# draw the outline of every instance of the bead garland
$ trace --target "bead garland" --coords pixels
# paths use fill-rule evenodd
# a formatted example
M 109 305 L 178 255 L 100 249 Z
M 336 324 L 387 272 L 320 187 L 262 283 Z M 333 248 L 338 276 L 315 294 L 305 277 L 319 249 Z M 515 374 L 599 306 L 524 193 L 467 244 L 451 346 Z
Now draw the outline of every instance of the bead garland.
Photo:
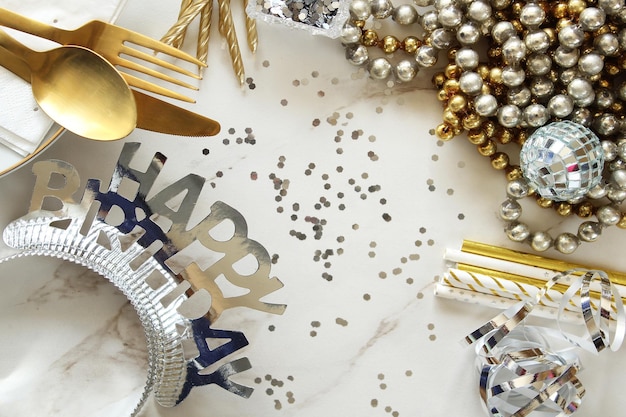
M 346 58 L 355 65 L 367 66 L 370 78 L 384 80 L 393 74 L 400 83 L 412 80 L 420 69 L 435 66 L 440 51 L 446 52 L 448 65 L 432 78 L 444 107 L 443 122 L 436 129 L 437 137 L 446 141 L 465 132 L 481 155 L 488 157 L 493 168 L 504 172 L 509 183 L 526 183 L 527 191 L 517 198 L 507 192 L 509 197 L 501 208 L 501 218 L 507 222 L 506 233 L 512 240 L 529 243 L 536 251 L 553 247 L 563 253 L 571 253 L 583 242 L 595 241 L 606 227 L 613 225 L 626 229 L 626 214 L 618 208 L 626 198 L 626 124 L 624 110 L 626 99 L 626 57 L 622 53 L 626 48 L 626 8 L 623 0 L 571 0 L 558 2 L 505 0 L 415 0 L 415 6 L 408 4 L 394 7 L 389 0 L 353 0 L 350 6 L 350 18 L 343 28 L 342 41 L 346 49 Z M 547 124 L 561 120 L 568 120 L 590 129 L 598 136 L 606 164 L 597 185 L 584 194 L 570 199 L 549 198 L 536 193 L 534 184 L 528 182 L 514 155 L 503 151 L 504 147 L 522 146 L 533 131 Z M 521 208 L 517 200 L 523 197 L 533 197 L 541 208 L 552 208 L 563 218 L 575 214 L 584 220 L 577 233 L 562 233 L 553 239 L 547 232 L 531 232 L 526 224 L 519 222 Z M 375 30 L 364 28 L 368 19 L 379 20 L 388 18 L 422 36 L 409 35 L 402 42 L 393 36 L 379 37 Z M 393 66 L 387 58 L 401 50 L 407 57 Z M 380 48 L 386 57 L 370 58 L 370 47 Z M 589 221 L 594 215 L 598 222 Z
M 351 63 L 357 66 L 366 66 L 371 79 L 386 80 L 392 76 L 399 82 L 408 82 L 414 79 L 420 68 L 426 68 L 434 66 L 437 62 L 439 50 L 447 49 L 451 46 L 452 38 L 450 32 L 439 30 L 421 39 L 413 35 L 409 35 L 400 40 L 395 36 L 391 35 L 380 37 L 374 29 L 365 27 L 367 21 L 371 18 L 375 20 L 383 20 L 390 17 L 396 23 L 407 28 L 415 28 L 417 32 L 424 32 L 427 28 L 435 26 L 437 17 L 430 12 L 420 15 L 413 4 L 403 4 L 394 8 L 390 0 L 353 0 L 349 6 L 350 18 L 343 27 L 341 40 L 346 48 L 346 59 Z M 398 51 L 403 52 L 407 57 L 400 60 L 393 66 L 388 58 Z M 367 50 L 372 47 L 379 48 L 385 56 L 372 57 Z M 415 1 L 418 6 L 426 5 L 424 1 Z
M 416 56 L 426 56 L 424 43 L 415 36 L 408 36 L 401 41 L 393 35 L 388 35 L 381 38 L 374 29 L 365 29 L 365 23 L 371 17 L 380 20 L 390 17 L 400 25 L 409 26 L 415 24 L 419 16 L 414 6 L 407 4 L 394 8 L 389 0 L 354 0 L 350 5 L 350 19 L 344 26 L 342 30 L 341 39 L 346 48 L 346 59 L 355 66 L 366 66 L 372 79 L 385 80 L 393 74 L 398 81 L 405 82 L 411 81 L 416 75 L 419 69 Z M 368 51 L 368 47 L 377 47 L 387 56 L 399 51 L 403 51 L 407 55 L 406 59 L 400 60 L 394 67 L 386 57 L 373 58 Z M 422 60 L 422 65 L 426 66 L 427 60 Z
M 435 76 L 433 81 L 439 90 L 439 98 L 444 104 L 443 123 L 435 129 L 440 140 L 448 140 L 466 131 L 470 142 L 477 145 L 479 153 L 490 158 L 493 167 L 506 173 L 509 184 L 507 190 L 508 200 L 501 206 L 500 215 L 507 223 L 505 231 L 511 240 L 529 243 L 533 249 L 540 251 L 553 247 L 561 253 L 572 253 L 581 243 L 596 241 L 604 228 L 613 225 L 626 229 L 626 215 L 618 209 L 626 197 L 626 124 L 624 120 L 624 102 L 626 98 L 626 86 L 620 78 L 626 68 L 626 60 L 621 53 L 626 46 L 626 12 L 623 1 L 605 0 L 594 2 L 572 0 L 553 4 L 539 2 L 503 1 L 491 3 L 496 9 L 491 18 L 493 23 L 484 38 L 488 41 L 488 64 L 479 64 L 468 46 L 462 45 L 448 50 L 449 63 L 443 72 Z M 589 127 L 600 137 L 607 165 L 601 183 L 581 198 L 565 201 L 553 200 L 540 196 L 527 186 L 521 194 L 511 193 L 511 187 L 518 189 L 526 182 L 518 165 L 513 164 L 509 155 L 498 150 L 498 146 L 510 143 L 523 144 L 532 131 L 551 122 L 565 119 Z M 578 233 L 562 233 L 553 239 L 547 232 L 531 232 L 527 225 L 518 221 L 522 209 L 517 199 L 533 195 L 541 207 L 553 207 L 562 217 L 575 213 L 585 220 L 595 214 L 597 222 L 587 220 L 580 224 Z M 459 9 L 469 16 L 468 9 Z
M 492 5 L 483 1 L 461 0 L 414 0 L 414 4 L 404 4 L 394 7 L 390 0 L 352 0 L 349 7 L 350 17 L 343 28 L 341 40 L 346 49 L 346 59 L 356 66 L 367 66 L 371 78 L 383 80 L 394 74 L 399 82 L 412 81 L 420 68 L 431 68 L 437 64 L 440 51 L 448 51 L 456 42 L 465 45 L 472 45 L 478 42 L 489 29 L 492 22 Z M 415 30 L 421 37 L 409 35 L 402 42 L 390 35 L 380 38 L 374 30 L 364 28 L 367 19 L 381 20 L 391 17 L 398 24 Z M 371 58 L 367 48 L 373 46 L 380 47 L 388 56 L 397 50 L 402 50 L 408 54 L 408 59 L 401 60 L 394 68 L 386 57 Z
M 350 6 L 350 19 L 344 27 L 342 39 L 348 60 L 355 65 L 367 65 L 371 79 L 387 79 L 392 73 L 401 82 L 413 80 L 418 69 L 435 66 L 440 51 L 446 52 L 448 65 L 432 78 L 443 106 L 443 122 L 436 129 L 437 136 L 445 141 L 464 133 L 481 155 L 488 157 L 493 168 L 504 172 L 509 184 L 525 183 L 527 190 L 522 195 L 510 194 L 501 208 L 501 218 L 507 222 L 506 233 L 513 240 L 530 244 L 536 250 L 546 250 L 551 247 L 563 253 L 571 253 L 583 242 L 594 242 L 606 227 L 613 225 L 626 229 L 626 214 L 618 208 L 626 198 L 626 124 L 624 110 L 626 99 L 626 56 L 622 53 L 626 48 L 626 8 L 623 0 L 571 0 L 558 2 L 506 0 L 414 0 L 421 13 L 412 5 L 393 6 L 389 0 L 353 0 Z M 536 193 L 512 154 L 503 151 L 504 147 L 522 146 L 533 131 L 547 124 L 561 120 L 568 120 L 592 130 L 599 138 L 606 165 L 598 184 L 583 195 L 570 199 L 549 198 Z M 577 233 L 563 233 L 553 238 L 546 232 L 531 232 L 528 225 L 520 222 L 521 208 L 517 199 L 533 196 L 540 207 L 553 209 L 561 216 L 577 215 L 584 220 Z M 401 41 L 391 35 L 380 38 L 374 30 L 364 28 L 368 18 L 383 19 L 391 16 L 394 21 L 421 34 L 421 40 L 412 35 Z M 388 55 L 399 50 L 410 56 L 393 66 L 387 58 L 370 58 L 367 47 L 378 47 Z M 589 221 L 594 215 L 598 222 Z

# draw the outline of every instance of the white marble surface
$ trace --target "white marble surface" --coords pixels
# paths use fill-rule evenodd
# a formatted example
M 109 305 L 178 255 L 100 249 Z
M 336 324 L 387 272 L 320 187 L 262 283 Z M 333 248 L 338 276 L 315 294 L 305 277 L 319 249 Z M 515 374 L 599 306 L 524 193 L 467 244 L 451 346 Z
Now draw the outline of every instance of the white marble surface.
M 254 366 L 234 379 L 256 389 L 251 399 L 242 399 L 214 386 L 195 389 L 183 404 L 168 410 L 149 401 L 141 416 L 344 416 L 485 415 L 478 396 L 473 351 L 457 343 L 464 335 L 495 314 L 494 309 L 439 299 L 433 295 L 433 283 L 445 270 L 442 254 L 447 247 L 458 248 L 464 238 L 520 249 L 506 240 L 495 210 L 503 198 L 504 182 L 462 138 L 443 144 L 429 132 L 439 121 L 440 108 L 427 76 L 412 85 L 390 90 L 360 75 L 344 59 L 342 46 L 336 41 L 282 28 L 259 24 L 259 50 L 254 56 L 244 51 L 245 72 L 254 85 L 237 86 L 224 45 L 215 30 L 209 54 L 210 63 L 192 109 L 220 121 L 223 131 L 213 139 L 182 138 L 136 130 L 125 141 L 140 141 L 144 157 L 160 151 L 169 158 L 157 182 L 166 185 L 191 172 L 204 176 L 208 183 L 195 210 L 200 216 L 218 199 L 239 210 L 248 222 L 249 234 L 278 259 L 271 270 L 286 286 L 270 296 L 272 301 L 289 305 L 282 317 L 251 311 L 229 311 L 217 322 L 221 327 L 244 331 L 251 344 L 243 350 Z M 0 416 L 108 416 L 129 414 L 141 390 L 146 370 L 145 343 L 136 317 L 123 296 L 101 278 L 73 264 L 37 258 L 2 265 L 0 316 L 3 328 L 0 364 Z M 614 415 L 626 407 L 621 388 L 626 360 L 622 351 L 584 358 L 585 370 L 580 376 L 588 392 L 578 416 Z M 109 176 L 124 142 L 96 143 L 66 134 L 36 160 L 56 158 L 75 164 L 83 180 Z M 176 18 L 178 3 L 130 0 L 118 23 L 158 39 Z M 0 225 L 26 214 L 33 179 L 29 164 L 0 180 Z M 624 231 L 611 228 L 599 242 L 575 253 L 574 260 L 622 270 Z M 0 255 L 12 252 L 3 244 Z M 548 221 L 559 222 L 551 212 Z

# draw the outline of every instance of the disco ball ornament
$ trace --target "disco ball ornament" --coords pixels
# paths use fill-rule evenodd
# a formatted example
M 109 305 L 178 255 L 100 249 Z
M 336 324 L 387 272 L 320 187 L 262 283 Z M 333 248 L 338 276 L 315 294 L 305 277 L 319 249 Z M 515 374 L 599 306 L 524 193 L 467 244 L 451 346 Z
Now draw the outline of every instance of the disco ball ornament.
M 569 201 L 583 196 L 601 182 L 604 163 L 604 155 L 599 138 L 588 128 L 580 124 L 569 121 L 561 121 L 551 123 L 538 129 L 525 141 L 520 154 L 520 164 L 523 174 L 531 188 L 543 197 L 556 201 Z

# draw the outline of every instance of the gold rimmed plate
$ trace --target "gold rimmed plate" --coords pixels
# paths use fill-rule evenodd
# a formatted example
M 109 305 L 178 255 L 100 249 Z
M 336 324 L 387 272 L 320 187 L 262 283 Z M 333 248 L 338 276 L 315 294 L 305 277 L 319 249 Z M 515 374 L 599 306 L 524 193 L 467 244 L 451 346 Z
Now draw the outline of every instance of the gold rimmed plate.
M 42 152 L 64 134 L 64 129 L 50 120 L 40 110 L 34 109 L 31 104 L 32 100 L 14 99 L 5 96 L 2 111 L 7 117 L 0 119 L 0 177 L 7 175 L 22 166 Z M 94 19 L 112 22 L 116 21 L 127 0 L 59 0 L 52 2 L 41 0 L 18 1 L 14 0 L 0 0 L 0 7 L 22 14 L 45 23 L 65 28 L 72 29 Z M 35 49 L 48 49 L 55 44 L 22 33 L 12 31 L 11 33 L 22 42 Z M 14 143 L 15 137 L 19 137 L 26 132 L 31 138 L 30 142 L 32 151 L 19 153 L 7 146 L 4 142 Z M 0 88 L 15 94 L 30 94 L 29 88 L 23 88 L 6 85 L 0 85 Z M 2 78 L 3 82 L 24 83 L 18 77 L 11 74 L 4 68 L 0 67 L 0 71 L 6 72 Z M 4 122 L 12 119 L 12 126 L 3 126 Z M 33 110 L 37 113 L 32 115 Z
M 55 124 L 46 135 L 39 146 L 31 153 L 23 157 L 12 151 L 8 150 L 7 155 L 0 155 L 0 176 L 1 177 L 13 171 L 26 163 L 40 153 L 62 135 L 65 129 Z M 4 147 L 4 145 L 0 145 L 0 146 Z

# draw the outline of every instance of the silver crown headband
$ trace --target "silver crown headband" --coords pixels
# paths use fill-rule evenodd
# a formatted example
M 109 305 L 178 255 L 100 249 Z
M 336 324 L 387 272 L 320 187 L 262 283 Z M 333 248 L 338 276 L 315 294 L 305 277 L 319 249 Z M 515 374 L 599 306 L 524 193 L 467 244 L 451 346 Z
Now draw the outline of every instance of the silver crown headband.
M 10 223 L 4 230 L 3 237 L 7 245 L 20 251 L 0 262 L 7 262 L 18 257 L 39 255 L 61 258 L 90 268 L 116 285 L 130 301 L 140 317 L 147 338 L 149 370 L 145 390 L 131 416 L 137 415 L 151 392 L 162 406 L 171 407 L 183 401 L 194 388 L 213 384 L 242 397 L 248 398 L 254 389 L 232 381 L 229 377 L 252 368 L 249 359 L 237 356 L 249 342 L 243 333 L 236 330 L 214 328 L 214 323 L 226 309 L 243 307 L 281 315 L 287 306 L 260 301 L 266 296 L 284 286 L 279 279 L 270 276 L 271 258 L 264 246 L 249 238 L 246 221 L 238 211 L 221 201 L 213 202 L 208 216 L 191 228 L 189 221 L 205 182 L 202 176 L 190 174 L 154 193 L 154 184 L 167 159 L 162 153 L 156 153 L 144 171 L 130 167 L 140 143 L 126 143 L 121 152 L 108 187 L 102 192 L 100 179 L 89 179 L 79 199 L 81 183 L 78 171 L 69 163 L 58 160 L 41 161 L 34 164 L 35 185 L 28 214 Z M 222 276 L 231 284 L 246 290 L 244 295 L 226 297 L 215 280 Z M 210 232 L 224 221 L 232 224 L 232 234 L 226 238 L 215 239 Z M 252 273 L 244 275 L 237 270 L 237 262 L 253 257 L 257 266 Z M 176 211 L 167 204 L 172 198 L 185 194 Z M 230 360 L 211 373 L 201 372 L 226 358 Z M 229 340 L 211 350 L 209 339 Z M 53 178 L 63 178 L 60 185 Z

